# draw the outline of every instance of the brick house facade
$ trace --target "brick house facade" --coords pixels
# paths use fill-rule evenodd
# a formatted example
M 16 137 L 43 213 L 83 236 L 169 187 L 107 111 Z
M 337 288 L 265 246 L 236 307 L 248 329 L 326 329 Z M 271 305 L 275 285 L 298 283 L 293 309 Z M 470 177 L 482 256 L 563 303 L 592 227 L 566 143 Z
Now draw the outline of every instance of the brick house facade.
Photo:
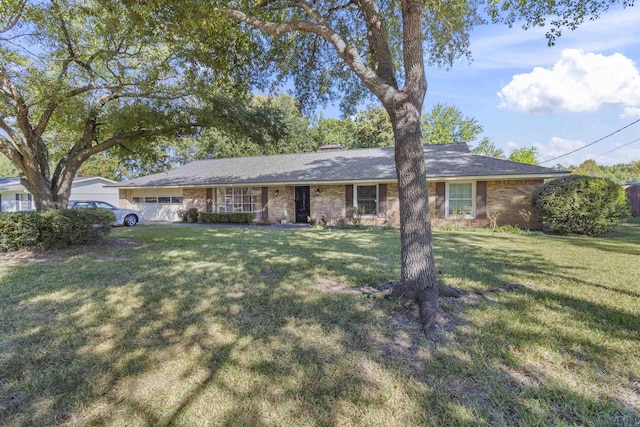
M 393 150 L 381 148 L 343 151 L 211 160 L 195 162 L 164 174 L 153 175 L 124 183 L 120 187 L 120 206 L 142 210 L 147 219 L 176 220 L 178 210 L 194 207 L 203 212 L 252 212 L 256 221 L 303 223 L 311 220 L 330 225 L 353 222 L 354 213 L 363 225 L 399 225 L 399 204 Z M 482 227 L 493 225 L 516 225 L 527 228 L 541 228 L 541 221 L 530 215 L 532 191 L 547 179 L 559 176 L 565 172 L 470 154 L 466 144 L 448 144 L 439 146 L 425 146 L 425 161 L 427 165 L 430 216 L 435 225 L 455 224 Z

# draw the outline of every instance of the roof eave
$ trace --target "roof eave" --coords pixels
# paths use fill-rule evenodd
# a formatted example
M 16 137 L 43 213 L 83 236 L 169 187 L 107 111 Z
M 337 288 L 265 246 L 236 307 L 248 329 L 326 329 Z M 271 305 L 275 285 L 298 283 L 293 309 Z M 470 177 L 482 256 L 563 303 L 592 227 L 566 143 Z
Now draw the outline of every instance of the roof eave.
M 174 189 L 179 188 L 193 188 L 255 186 L 280 186 L 311 185 L 343 185 L 373 183 L 397 183 L 397 178 L 368 178 L 370 179 L 348 180 L 341 180 L 321 181 L 317 180 L 309 181 L 282 181 L 248 182 L 220 183 L 215 182 L 202 184 L 184 185 L 136 185 L 132 186 L 122 185 L 107 185 L 104 187 L 109 187 L 123 189 L 137 189 L 160 188 Z M 443 176 L 428 176 L 426 181 L 460 181 L 483 180 L 512 180 L 535 179 L 545 179 L 556 178 L 570 173 L 568 172 L 558 172 L 556 173 L 532 174 L 499 174 L 495 175 Z

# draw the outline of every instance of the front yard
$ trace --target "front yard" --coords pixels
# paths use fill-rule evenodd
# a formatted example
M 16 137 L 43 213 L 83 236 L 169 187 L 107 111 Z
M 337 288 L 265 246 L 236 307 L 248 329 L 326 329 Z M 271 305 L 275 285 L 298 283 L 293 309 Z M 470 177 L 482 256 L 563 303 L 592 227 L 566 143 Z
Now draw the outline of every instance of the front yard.
M 446 321 L 436 342 L 428 341 L 418 333 L 412 309 L 397 301 L 365 297 L 361 290 L 399 278 L 399 236 L 397 231 L 248 229 L 199 226 L 145 226 L 115 230 L 108 242 L 97 247 L 31 255 L 23 253 L 3 255 L 0 274 L 0 425 L 23 426 L 46 425 L 363 425 L 592 425 L 614 409 L 638 413 L 640 406 L 640 222 L 624 225 L 611 237 L 594 239 L 480 232 L 435 232 L 435 247 L 440 278 L 446 284 L 470 290 L 493 290 L 455 300 L 443 299 Z

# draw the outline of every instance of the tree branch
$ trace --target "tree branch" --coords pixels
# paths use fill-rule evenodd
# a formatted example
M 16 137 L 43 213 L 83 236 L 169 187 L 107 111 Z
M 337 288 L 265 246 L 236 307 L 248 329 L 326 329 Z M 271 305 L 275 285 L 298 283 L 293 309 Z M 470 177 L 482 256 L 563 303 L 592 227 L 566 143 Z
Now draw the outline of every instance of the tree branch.
M 16 26 L 21 17 L 24 12 L 26 6 L 27 0 L 23 0 L 15 14 L 4 26 L 0 28 L 0 34 L 9 31 Z
M 398 85 L 396 75 L 396 71 L 389 43 L 388 33 L 381 14 L 375 2 L 371 0 L 357 0 L 358 6 L 364 15 L 367 28 L 367 37 L 369 44 L 369 50 L 371 57 L 372 67 L 381 79 L 391 86 L 397 89 Z
M 315 34 L 322 37 L 332 45 L 337 53 L 371 91 L 384 102 L 390 100 L 397 89 L 382 80 L 378 76 L 371 68 L 367 66 L 355 47 L 346 43 L 342 37 L 326 25 L 307 21 L 292 21 L 284 23 L 278 23 L 266 21 L 248 15 L 241 11 L 234 9 L 222 9 L 222 12 L 226 14 L 230 19 L 240 23 L 244 23 L 262 31 L 267 34 L 273 37 L 277 37 L 287 33 L 296 32 L 302 32 Z
M 12 141 L 4 137 L 0 136 L 0 152 L 6 156 L 11 162 L 15 166 L 20 170 L 23 170 L 22 154 L 20 152 L 12 142 Z M 4 130 L 5 127 L 1 126 Z

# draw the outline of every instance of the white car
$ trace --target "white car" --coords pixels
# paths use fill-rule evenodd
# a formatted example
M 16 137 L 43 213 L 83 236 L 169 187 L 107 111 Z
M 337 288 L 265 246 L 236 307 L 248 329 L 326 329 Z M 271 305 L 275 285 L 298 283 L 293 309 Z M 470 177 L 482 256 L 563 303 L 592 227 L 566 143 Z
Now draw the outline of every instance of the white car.
M 114 225 L 134 226 L 138 223 L 143 221 L 143 217 L 141 212 L 136 210 L 118 208 L 106 202 L 100 201 L 70 201 L 68 205 L 69 209 L 99 208 L 109 210 L 113 212 L 116 218 Z

